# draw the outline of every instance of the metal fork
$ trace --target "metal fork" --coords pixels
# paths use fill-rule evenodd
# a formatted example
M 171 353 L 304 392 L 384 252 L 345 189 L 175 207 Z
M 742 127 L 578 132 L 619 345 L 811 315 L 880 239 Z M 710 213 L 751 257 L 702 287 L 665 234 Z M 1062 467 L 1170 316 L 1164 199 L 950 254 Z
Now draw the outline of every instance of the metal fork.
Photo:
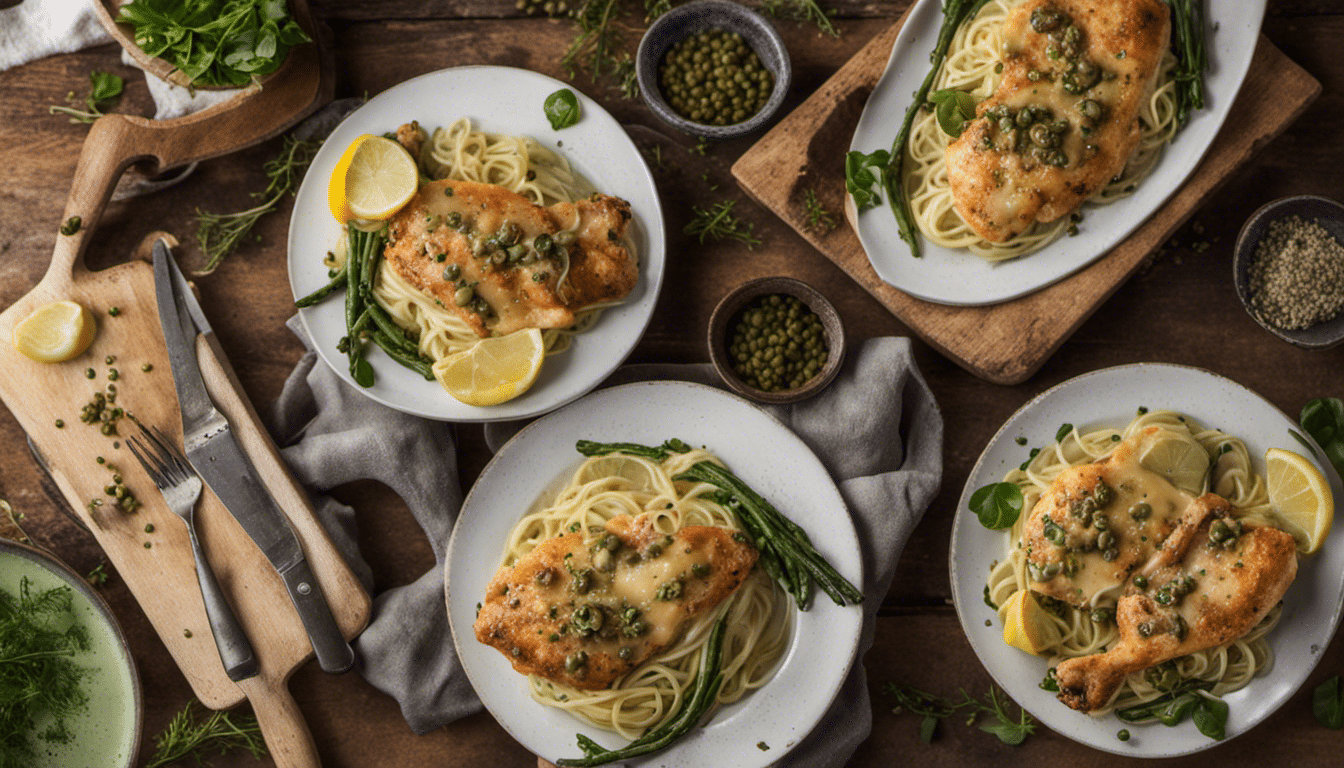
M 194 556 L 196 571 L 207 615 L 224 668 L 230 680 L 237 681 L 256 675 L 258 671 L 258 664 L 251 644 L 227 601 L 207 560 L 198 538 L 194 519 L 196 506 L 203 489 L 202 480 L 164 433 L 156 428 L 150 429 L 136 421 L 144 439 L 143 443 L 134 436 L 128 438 L 127 443 L 136 458 L 159 489 L 169 508 L 185 522 Z

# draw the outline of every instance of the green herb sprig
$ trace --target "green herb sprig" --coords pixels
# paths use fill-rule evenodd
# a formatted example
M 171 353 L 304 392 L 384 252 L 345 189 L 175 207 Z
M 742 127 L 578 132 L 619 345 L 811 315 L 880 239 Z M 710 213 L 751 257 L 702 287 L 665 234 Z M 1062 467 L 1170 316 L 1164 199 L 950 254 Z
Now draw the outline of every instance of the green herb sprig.
M 892 711 L 896 714 L 908 712 L 922 717 L 920 729 L 921 740 L 928 744 L 933 739 L 939 722 L 959 712 L 967 712 L 967 725 L 974 724 L 983 717 L 977 726 L 983 731 L 994 734 L 1002 743 L 1017 747 L 1036 730 L 1035 720 L 1022 708 L 1014 718 L 1007 709 L 1012 700 L 992 686 L 982 699 L 975 699 L 962 689 L 963 700 L 956 702 L 907 686 L 888 682 L 883 690 L 898 700 Z
M 808 188 L 804 194 L 804 213 L 805 217 L 804 228 L 819 234 L 825 234 L 836 228 L 836 222 L 831 212 L 822 205 L 818 199 L 814 189 Z
M 188 77 L 192 84 L 219 86 L 242 86 L 279 68 L 290 48 L 312 40 L 291 17 L 286 0 L 134 0 L 121 7 L 118 20 L 134 27 L 134 41 L 147 55 L 164 59 Z
M 177 713 L 162 733 L 155 738 L 156 750 L 143 768 L 160 768 L 193 757 L 198 765 L 204 764 L 203 758 L 206 753 L 216 752 L 222 755 L 235 750 L 245 750 L 258 760 L 268 754 L 264 739 L 255 717 L 249 714 L 229 711 L 212 711 L 198 718 L 198 707 L 194 701 Z
M 761 240 L 754 235 L 754 224 L 739 220 L 733 212 L 736 201 L 726 200 L 706 208 L 692 206 L 693 218 L 683 229 L 684 233 L 696 236 L 702 245 L 707 238 L 716 240 L 733 239 L 745 244 L 750 249 L 761 244 Z
M 1312 437 L 1325 453 L 1325 457 L 1334 467 L 1339 474 L 1344 475 L 1344 401 L 1331 397 L 1313 399 L 1304 405 L 1299 417 L 1299 422 L 1303 429 Z M 1310 444 L 1298 436 L 1299 440 L 1310 449 Z
M 822 33 L 838 39 L 841 34 L 832 22 L 833 10 L 825 8 L 816 0 L 764 0 L 761 5 L 761 10 L 770 15 L 779 18 L 790 18 L 800 21 L 814 23 Z
M 972 493 L 969 503 L 969 509 L 976 514 L 982 525 L 989 529 L 998 530 L 1010 527 L 1017 521 L 1023 509 L 1024 501 L 1021 489 L 1017 484 L 1010 482 L 1000 482 L 983 486 Z
M 1341 678 L 1339 674 L 1327 679 L 1313 689 L 1312 706 L 1314 716 L 1321 725 L 1334 730 L 1344 729 L 1344 688 L 1341 684 Z
M 89 76 L 91 85 L 89 93 L 81 102 L 77 101 L 73 91 L 67 95 L 67 101 L 72 103 L 82 103 L 83 109 L 68 106 L 50 105 L 49 114 L 63 114 L 68 116 L 71 123 L 90 124 L 106 113 L 102 110 L 123 93 L 124 81 L 120 76 L 110 73 L 94 71 Z
M 1172 41 L 1178 60 L 1174 75 L 1176 86 L 1176 116 L 1178 125 L 1183 126 L 1188 122 L 1190 112 L 1204 107 L 1203 77 L 1208 64 L 1204 36 L 1203 0 L 1169 0 L 1172 11 Z
M 1218 698 L 1208 695 L 1204 691 L 1211 686 L 1208 682 L 1195 680 L 1180 686 L 1165 695 L 1150 701 L 1114 711 L 1118 719 L 1130 723 L 1157 721 L 1170 727 L 1180 724 L 1189 716 L 1200 732 L 1210 738 L 1218 740 L 1225 738 L 1225 729 L 1229 708 L 1226 702 Z
M 195 219 L 197 224 L 196 239 L 207 261 L 199 274 L 208 274 L 214 271 L 226 256 L 233 252 L 254 227 L 261 217 L 275 210 L 286 195 L 294 191 L 321 144 L 319 140 L 302 140 L 287 134 L 280 153 L 262 167 L 268 178 L 268 185 L 264 191 L 252 195 L 262 201 L 250 209 L 234 213 L 220 214 L 197 210 Z

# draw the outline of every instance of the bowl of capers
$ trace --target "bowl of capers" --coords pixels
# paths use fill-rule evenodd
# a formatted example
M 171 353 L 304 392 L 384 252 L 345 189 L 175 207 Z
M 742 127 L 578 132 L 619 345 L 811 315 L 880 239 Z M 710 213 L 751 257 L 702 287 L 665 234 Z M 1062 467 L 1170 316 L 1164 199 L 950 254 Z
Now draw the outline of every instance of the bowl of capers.
M 744 6 L 724 0 L 695 0 L 663 14 L 646 30 L 636 53 L 636 76 L 643 100 L 656 115 L 682 132 L 703 138 L 724 139 L 750 134 L 766 125 L 782 106 L 792 78 L 789 55 L 778 32 L 763 16 Z
M 777 404 L 797 402 L 813 396 L 826 387 L 838 373 L 845 351 L 845 337 L 843 325 L 833 305 L 821 294 L 803 282 L 787 277 L 767 277 L 750 281 L 733 290 L 720 301 L 711 316 L 708 341 L 711 360 L 726 385 L 735 392 L 758 402 Z

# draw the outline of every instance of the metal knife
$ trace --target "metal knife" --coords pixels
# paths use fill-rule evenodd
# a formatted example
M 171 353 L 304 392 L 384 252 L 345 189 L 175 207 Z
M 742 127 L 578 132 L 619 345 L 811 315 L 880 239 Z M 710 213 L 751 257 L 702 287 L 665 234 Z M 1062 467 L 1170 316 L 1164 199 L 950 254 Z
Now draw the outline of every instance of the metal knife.
M 197 334 L 208 335 L 213 332 L 164 240 L 153 245 L 153 260 L 158 311 L 165 337 L 184 428 L 184 448 L 188 460 L 279 573 L 308 635 L 322 670 L 333 673 L 345 672 L 354 665 L 354 651 L 345 640 L 284 512 L 280 509 L 236 439 L 226 418 L 216 407 L 207 392 L 196 355 Z

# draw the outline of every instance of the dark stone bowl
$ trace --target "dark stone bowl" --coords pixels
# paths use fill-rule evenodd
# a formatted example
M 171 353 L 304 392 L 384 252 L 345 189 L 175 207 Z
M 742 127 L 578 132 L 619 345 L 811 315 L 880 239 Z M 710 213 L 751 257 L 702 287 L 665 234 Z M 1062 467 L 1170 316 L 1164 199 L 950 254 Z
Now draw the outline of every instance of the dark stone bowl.
M 776 114 L 782 105 L 791 83 L 791 63 L 782 39 L 772 25 L 761 15 L 739 4 L 722 0 L 697 0 L 675 8 L 659 17 L 645 32 L 636 53 L 636 76 L 643 100 L 657 116 L 678 130 L 691 135 L 712 139 L 729 139 L 749 134 L 765 126 Z M 774 88 L 764 107 L 742 123 L 720 126 L 693 122 L 676 113 L 664 98 L 658 85 L 657 70 L 670 46 L 690 35 L 709 28 L 721 28 L 740 34 L 774 77 Z
M 1272 334 L 1299 347 L 1310 349 L 1324 349 L 1344 342 L 1344 313 L 1305 329 L 1289 330 L 1279 328 L 1263 320 L 1252 307 L 1249 271 L 1257 247 L 1272 222 L 1296 215 L 1306 221 L 1314 221 L 1324 228 L 1340 243 L 1344 243 L 1344 206 L 1327 198 L 1309 195 L 1302 195 L 1279 199 L 1262 206 L 1243 225 L 1235 245 L 1233 258 L 1234 282 L 1238 298 L 1255 321 Z

